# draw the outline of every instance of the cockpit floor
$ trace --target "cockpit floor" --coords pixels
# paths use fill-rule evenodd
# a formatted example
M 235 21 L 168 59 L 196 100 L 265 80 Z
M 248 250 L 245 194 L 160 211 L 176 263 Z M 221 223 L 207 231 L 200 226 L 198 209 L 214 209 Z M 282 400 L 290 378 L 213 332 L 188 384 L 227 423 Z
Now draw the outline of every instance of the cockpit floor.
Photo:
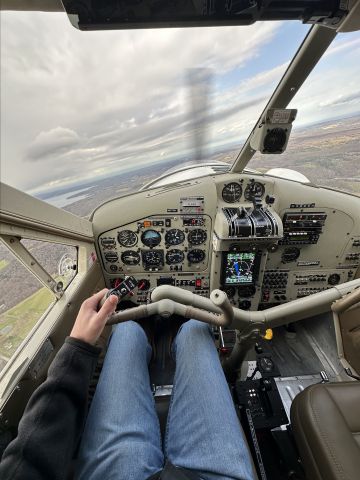
M 326 369 L 314 351 L 303 329 L 296 329 L 296 332 L 290 332 L 282 327 L 275 330 L 274 337 L 271 342 L 267 342 L 266 347 L 266 351 L 270 354 L 272 359 L 280 371 L 281 376 L 307 375 L 317 373 Z
M 285 377 L 292 376 L 317 374 L 321 371 L 325 371 L 329 378 L 335 378 L 339 372 L 338 366 L 332 357 L 336 354 L 336 348 L 332 325 L 326 316 L 319 316 L 305 322 L 301 322 L 291 325 L 291 328 L 281 327 L 275 329 L 273 338 L 270 342 L 266 342 L 264 347 L 268 352 L 279 370 L 281 375 Z

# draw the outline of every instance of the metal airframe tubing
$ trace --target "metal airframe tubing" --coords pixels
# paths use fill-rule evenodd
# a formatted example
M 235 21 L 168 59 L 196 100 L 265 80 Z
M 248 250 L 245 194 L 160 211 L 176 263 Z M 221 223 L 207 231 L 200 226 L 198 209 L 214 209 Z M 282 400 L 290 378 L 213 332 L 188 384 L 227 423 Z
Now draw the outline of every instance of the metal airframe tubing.
M 314 25 L 309 32 L 302 43 L 275 90 L 269 101 L 242 148 L 230 170 L 233 172 L 242 172 L 255 153 L 255 150 L 251 148 L 250 139 L 257 125 L 261 122 L 264 115 L 269 108 L 286 108 L 330 45 L 336 36 L 337 32 L 332 29 L 318 25 Z
M 57 282 L 42 266 L 25 247 L 21 242 L 19 238 L 6 235 L 0 235 L 0 241 L 4 243 L 9 249 L 30 272 L 47 288 L 54 293 L 54 294 L 58 300 L 63 294 L 63 286 L 62 282 Z

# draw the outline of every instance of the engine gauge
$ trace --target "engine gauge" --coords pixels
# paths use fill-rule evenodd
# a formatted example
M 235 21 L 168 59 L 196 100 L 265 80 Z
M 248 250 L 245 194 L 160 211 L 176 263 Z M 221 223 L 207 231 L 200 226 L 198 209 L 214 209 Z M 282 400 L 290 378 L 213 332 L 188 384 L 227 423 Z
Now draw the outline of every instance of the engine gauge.
M 118 237 L 118 241 L 122 246 L 127 247 L 131 247 L 137 244 L 138 240 L 136 233 L 135 233 L 130 230 L 123 230 L 119 232 Z
M 265 192 L 265 188 L 264 185 L 259 182 L 250 182 L 247 186 L 244 193 L 244 196 L 246 200 L 251 201 L 255 196 L 259 198 L 263 197 Z
M 185 239 L 185 235 L 183 231 L 179 229 L 170 229 L 165 235 L 165 243 L 169 245 L 178 245 L 183 243 Z
M 170 249 L 166 254 L 166 263 L 170 265 L 175 264 L 177 264 L 183 262 L 184 258 L 184 254 L 181 250 L 177 249 Z
M 222 191 L 222 197 L 225 202 L 230 203 L 234 203 L 239 201 L 241 197 L 242 193 L 242 188 L 240 184 L 235 182 L 232 182 L 226 185 L 225 185 Z
M 141 240 L 143 244 L 149 247 L 154 247 L 158 245 L 161 241 L 161 234 L 154 230 L 150 229 L 144 231 L 141 236 Z
M 191 231 L 190 231 L 188 235 L 188 242 L 193 245 L 199 245 L 205 242 L 207 238 L 207 233 L 205 230 L 199 229 L 195 229 Z
M 162 267 L 164 264 L 164 255 L 162 250 L 151 250 L 149 251 L 143 251 L 142 254 L 142 258 L 143 264 L 145 269 L 155 267 Z
M 140 260 L 140 256 L 139 253 L 133 250 L 128 250 L 124 252 L 123 252 L 121 256 L 121 260 L 124 264 L 129 265 L 135 265 L 139 264 Z
M 198 249 L 194 249 L 190 251 L 189 251 L 187 255 L 187 258 L 190 263 L 198 263 L 202 262 L 205 258 L 205 252 L 202 250 Z

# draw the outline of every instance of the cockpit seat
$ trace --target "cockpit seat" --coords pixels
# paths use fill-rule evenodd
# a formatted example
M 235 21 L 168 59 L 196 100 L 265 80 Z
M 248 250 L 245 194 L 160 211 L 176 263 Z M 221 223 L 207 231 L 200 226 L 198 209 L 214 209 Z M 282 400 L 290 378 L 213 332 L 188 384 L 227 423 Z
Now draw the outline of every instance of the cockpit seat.
M 296 396 L 291 408 L 291 420 L 296 441 L 308 480 L 359 480 L 360 476 L 360 382 L 344 382 L 312 385 Z

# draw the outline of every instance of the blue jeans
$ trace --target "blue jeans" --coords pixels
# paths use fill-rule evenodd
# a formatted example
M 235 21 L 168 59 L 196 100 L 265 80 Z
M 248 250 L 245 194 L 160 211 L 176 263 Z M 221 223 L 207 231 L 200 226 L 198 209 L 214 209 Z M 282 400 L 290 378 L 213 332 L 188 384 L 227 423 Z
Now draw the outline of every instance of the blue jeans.
M 162 469 L 166 458 L 175 465 L 194 470 L 205 480 L 250 480 L 255 478 L 252 461 L 245 438 L 237 417 L 229 389 L 227 385 L 209 327 L 205 324 L 191 319 L 181 326 L 173 344 L 173 352 L 176 356 L 176 370 L 163 449 L 159 425 L 150 384 L 148 365 L 151 355 L 151 349 L 144 331 L 137 323 L 130 321 L 117 326 L 111 338 L 102 371 L 88 417 L 80 448 L 77 477 L 82 480 L 144 480 Z

